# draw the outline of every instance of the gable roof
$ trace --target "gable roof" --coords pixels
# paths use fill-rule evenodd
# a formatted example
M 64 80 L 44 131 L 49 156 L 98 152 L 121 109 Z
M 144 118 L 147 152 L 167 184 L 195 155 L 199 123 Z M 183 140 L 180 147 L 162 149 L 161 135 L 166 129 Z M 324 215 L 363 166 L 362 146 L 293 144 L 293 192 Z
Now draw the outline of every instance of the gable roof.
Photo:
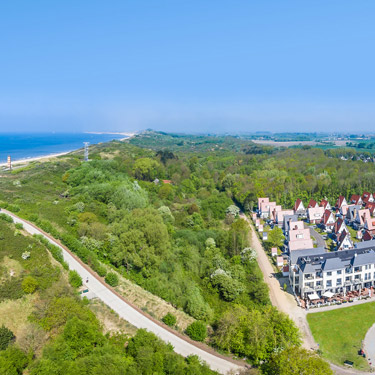
M 366 230 L 362 237 L 362 241 L 368 241 L 372 240 L 372 238 L 371 234 L 367 231 Z
M 295 203 L 294 206 L 294 211 L 303 210 L 305 209 L 303 204 L 302 200 L 298 198 Z M 303 205 L 302 206 L 302 207 L 299 206 Z
M 336 203 L 336 207 L 341 208 L 343 204 L 347 205 L 347 204 L 346 200 L 344 196 L 339 196 L 339 197 Z
M 283 219 L 283 225 L 285 230 L 289 230 L 289 224 L 293 222 L 297 222 L 298 220 L 298 215 L 294 214 L 292 215 L 285 215 Z
M 322 207 L 318 207 L 314 208 L 309 208 L 308 211 L 308 215 L 310 220 L 321 220 L 323 216 L 324 212 L 324 208 Z
M 373 218 L 367 218 L 365 222 L 366 229 L 369 230 L 375 230 L 375 219 Z
M 321 207 L 327 208 L 327 206 L 330 206 L 328 200 L 322 199 L 319 205 Z
M 331 211 L 327 209 L 324 212 L 322 219 L 323 224 L 326 225 L 327 225 L 328 220 L 332 217 L 333 217 L 333 215 Z M 334 225 L 334 223 L 330 224 L 328 225 Z
M 360 195 L 357 195 L 353 194 L 350 199 L 351 202 L 355 204 L 360 204 L 362 201 L 362 199 Z
M 341 218 L 340 218 L 336 221 L 334 229 L 335 233 L 337 233 L 341 231 L 343 225 L 344 228 L 346 228 L 346 225 L 343 219 Z
M 337 246 L 338 249 L 340 249 L 342 245 L 345 240 L 349 240 L 351 244 L 351 247 L 353 247 L 353 243 L 350 237 L 350 233 L 345 230 L 343 230 L 340 236 Z
M 308 208 L 314 208 L 318 206 L 318 204 L 315 200 L 311 199 L 310 200 L 308 206 Z
M 368 203 L 370 199 L 373 199 L 373 195 L 371 193 L 367 192 L 363 192 L 362 197 L 361 197 L 364 203 Z
M 258 209 L 262 208 L 261 207 L 261 204 L 264 203 L 269 202 L 269 198 L 267 197 L 263 197 L 265 198 L 258 198 Z
M 349 205 L 347 211 L 346 217 L 349 219 L 355 219 L 356 216 L 358 211 L 361 210 L 361 206 L 360 205 L 356 205 L 352 204 L 354 205 Z
M 366 220 L 371 218 L 370 212 L 369 209 L 360 209 L 362 210 L 358 210 L 357 215 L 356 221 L 358 217 L 360 221 L 360 225 L 364 225 Z

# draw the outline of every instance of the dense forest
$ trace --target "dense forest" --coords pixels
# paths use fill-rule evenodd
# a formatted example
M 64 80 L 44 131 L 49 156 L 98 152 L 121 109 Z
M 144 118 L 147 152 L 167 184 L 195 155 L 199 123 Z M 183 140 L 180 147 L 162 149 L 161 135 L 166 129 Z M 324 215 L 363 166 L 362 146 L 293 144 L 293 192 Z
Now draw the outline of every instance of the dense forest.
M 185 330 L 194 339 L 203 341 L 224 352 L 245 358 L 255 365 L 280 361 L 274 354 L 301 345 L 299 331 L 290 319 L 270 305 L 267 289 L 256 261 L 256 256 L 249 240 L 249 226 L 238 215 L 239 209 L 248 210 L 253 207 L 258 196 L 269 196 L 285 206 L 292 206 L 297 197 L 304 199 L 327 197 L 333 201 L 340 194 L 346 195 L 369 188 L 374 180 L 374 165 L 357 161 L 343 161 L 319 149 L 276 149 L 260 146 L 236 137 L 193 137 L 147 132 L 124 142 L 113 142 L 90 147 L 90 162 L 82 162 L 82 154 L 74 153 L 49 163 L 32 163 L 26 167 L 15 170 L 0 180 L 1 205 L 36 223 L 59 239 L 75 252 L 101 276 L 106 276 L 110 269 L 170 303 L 197 320 Z M 179 322 L 173 318 L 163 320 L 178 328 Z M 51 347 L 49 359 L 57 353 Z M 270 370 L 263 366 L 264 373 Z M 302 356 L 310 356 L 302 351 Z

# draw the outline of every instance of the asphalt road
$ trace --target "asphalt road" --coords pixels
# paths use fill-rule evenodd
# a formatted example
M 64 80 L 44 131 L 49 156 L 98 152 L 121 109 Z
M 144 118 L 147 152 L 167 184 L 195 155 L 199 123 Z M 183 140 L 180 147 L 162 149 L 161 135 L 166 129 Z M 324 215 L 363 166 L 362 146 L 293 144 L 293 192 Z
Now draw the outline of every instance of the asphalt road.
M 305 224 L 305 228 L 309 228 L 310 230 L 310 234 L 315 240 L 317 244 L 317 247 L 321 247 L 326 248 L 326 243 L 322 236 L 322 235 L 319 234 L 314 228 L 307 226 L 306 222 Z
M 178 333 L 164 327 L 151 319 L 128 303 L 111 288 L 106 285 L 101 278 L 96 275 L 91 269 L 84 264 L 66 248 L 57 241 L 32 224 L 3 209 L 2 211 L 12 217 L 15 223 L 22 223 L 25 230 L 31 234 L 39 234 L 45 237 L 48 241 L 57 246 L 62 250 L 64 259 L 68 264 L 70 269 L 78 272 L 84 281 L 88 278 L 87 286 L 96 296 L 117 313 L 121 317 L 138 328 L 144 328 L 160 337 L 163 341 L 171 343 L 174 347 L 174 351 L 186 357 L 190 355 L 197 355 L 210 366 L 210 368 L 222 374 L 226 374 L 230 371 L 237 372 L 242 366 L 223 357 L 208 348 L 205 350 L 202 345 L 195 345 L 193 342 L 182 337 Z

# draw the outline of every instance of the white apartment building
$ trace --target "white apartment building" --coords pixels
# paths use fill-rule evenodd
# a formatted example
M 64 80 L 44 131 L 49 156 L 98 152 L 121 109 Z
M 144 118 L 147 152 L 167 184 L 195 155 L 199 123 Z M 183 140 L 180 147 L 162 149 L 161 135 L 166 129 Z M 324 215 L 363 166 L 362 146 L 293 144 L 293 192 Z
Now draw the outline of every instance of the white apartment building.
M 375 286 L 375 240 L 356 244 L 357 248 L 349 250 L 330 252 L 325 252 L 324 248 L 316 248 L 305 250 L 297 250 L 290 253 L 289 264 L 290 268 L 289 277 L 290 284 L 296 294 L 303 298 L 307 298 L 312 295 L 320 297 L 327 292 L 344 294 L 350 291 Z

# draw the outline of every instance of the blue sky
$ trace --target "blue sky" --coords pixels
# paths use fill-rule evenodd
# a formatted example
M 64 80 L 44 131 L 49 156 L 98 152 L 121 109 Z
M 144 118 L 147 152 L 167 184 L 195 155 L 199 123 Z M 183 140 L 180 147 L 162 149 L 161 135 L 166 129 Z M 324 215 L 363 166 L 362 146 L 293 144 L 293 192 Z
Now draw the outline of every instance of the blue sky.
M 169 131 L 197 132 L 270 130 L 275 131 L 374 131 L 375 93 L 374 57 L 375 27 L 373 22 L 375 11 L 375 1 L 271 1 L 210 1 L 155 1 L 129 0 L 115 1 L 13 1 L 0 4 L 0 131 L 78 131 L 82 130 L 113 131 L 127 131 L 151 128 Z

